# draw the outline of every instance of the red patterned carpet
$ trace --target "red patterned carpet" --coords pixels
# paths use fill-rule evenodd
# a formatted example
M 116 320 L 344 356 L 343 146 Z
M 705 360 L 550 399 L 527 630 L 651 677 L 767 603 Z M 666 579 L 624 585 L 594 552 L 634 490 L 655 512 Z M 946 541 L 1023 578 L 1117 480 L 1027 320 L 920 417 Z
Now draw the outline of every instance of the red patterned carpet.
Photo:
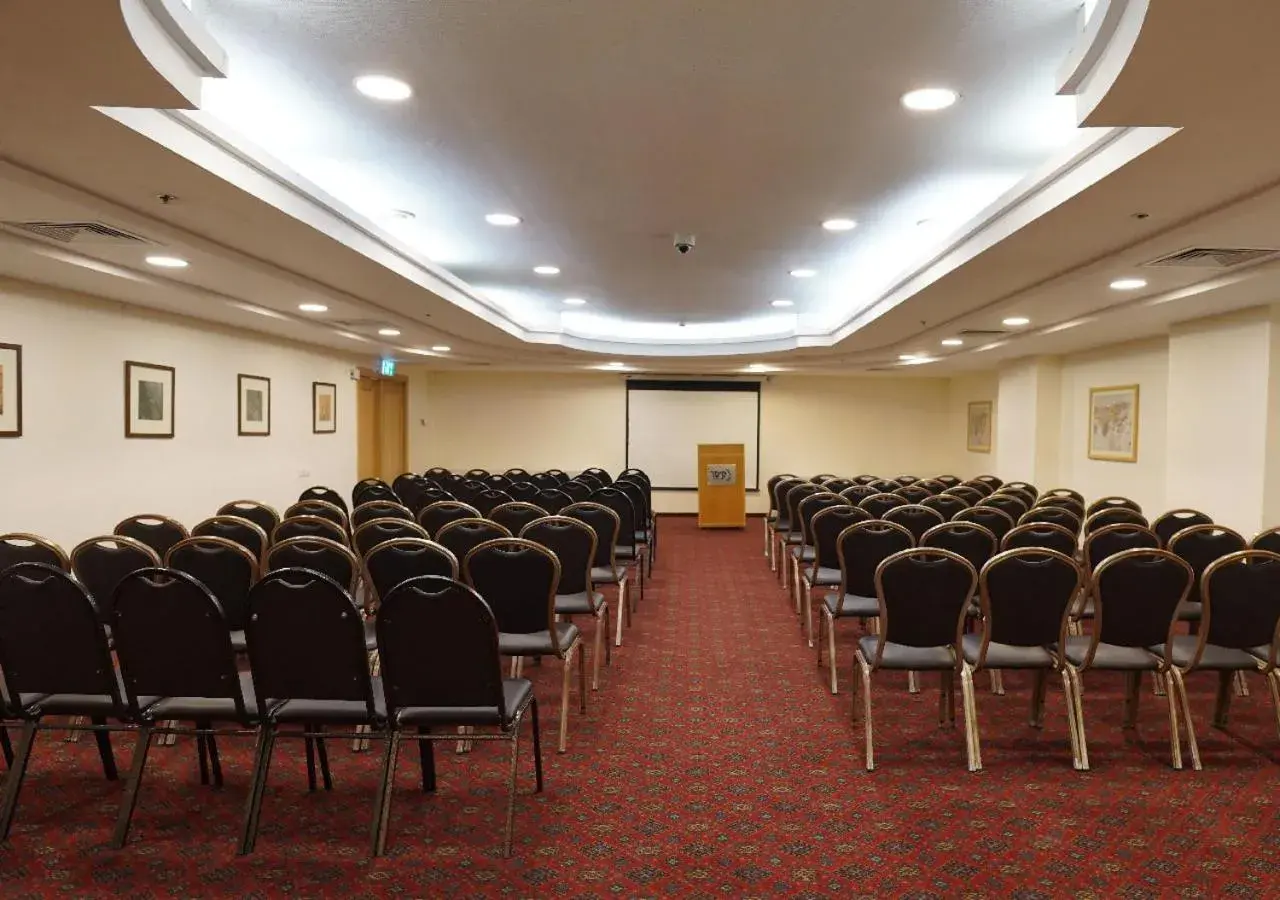
M 1236 701 L 1229 733 L 1211 729 L 1212 677 L 1192 679 L 1193 701 L 1206 769 L 1175 772 L 1168 765 L 1166 707 L 1146 689 L 1137 735 L 1121 732 L 1119 679 L 1088 675 L 1085 701 L 1093 772 L 1071 769 L 1060 691 L 1051 686 L 1043 733 L 1027 729 L 1025 684 L 1008 676 L 1006 697 L 980 693 L 985 771 L 969 775 L 964 766 L 963 731 L 936 725 L 936 680 L 911 697 L 901 677 L 876 680 L 877 772 L 864 772 L 847 691 L 832 697 L 763 558 L 758 520 L 747 533 L 699 533 L 689 518 L 663 521 L 663 554 L 637 618 L 585 717 L 572 712 L 569 754 L 555 755 L 559 683 L 556 666 L 533 667 L 542 703 L 547 790 L 534 798 L 528 757 L 523 754 L 514 859 L 500 858 L 505 748 L 482 744 L 468 757 L 438 754 L 439 793 L 426 797 L 417 788 L 416 752 L 402 753 L 387 858 L 370 861 L 366 842 L 379 755 L 333 746 L 334 792 L 307 794 L 301 741 L 278 744 L 255 854 L 234 856 L 248 776 L 250 742 L 228 738 L 221 742 L 227 785 L 221 792 L 199 786 L 192 742 L 154 749 L 129 848 L 117 853 L 106 848 L 121 789 L 102 780 L 92 739 L 69 745 L 48 734 L 34 757 L 10 845 L 0 850 L 0 896 L 265 897 L 273 896 L 752 897 L 1275 897 L 1280 887 L 1280 748 L 1263 683 Z M 841 629 L 841 679 L 848 686 L 854 625 Z M 121 738 L 117 760 L 126 772 L 129 738 Z

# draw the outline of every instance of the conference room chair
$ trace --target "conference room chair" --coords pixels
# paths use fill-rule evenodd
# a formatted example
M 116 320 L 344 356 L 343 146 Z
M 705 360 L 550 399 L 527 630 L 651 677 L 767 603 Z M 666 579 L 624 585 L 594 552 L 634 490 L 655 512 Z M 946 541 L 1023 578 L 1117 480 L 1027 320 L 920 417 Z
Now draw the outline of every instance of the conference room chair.
M 1080 767 L 1073 686 L 1058 651 L 1066 644 L 1069 612 L 1085 581 L 1080 567 L 1071 557 L 1050 549 L 1032 547 L 1007 550 L 992 557 L 979 571 L 980 632 L 960 635 L 962 663 L 961 678 L 969 772 L 983 769 L 977 701 L 973 683 L 974 674 L 985 669 L 1030 671 L 1034 673 L 1029 723 L 1035 729 L 1042 728 L 1047 676 L 1056 672 L 1062 677 L 1073 766 Z
M 482 468 L 474 468 L 463 474 L 465 478 L 480 481 L 490 476 L 490 472 Z
M 281 520 L 280 514 L 272 506 L 251 500 L 237 500 L 222 505 L 216 512 L 216 516 L 231 516 L 246 519 L 257 525 L 268 536 L 273 533 L 275 527 Z
M 977 476 L 971 481 L 978 482 L 987 486 L 993 491 L 1003 486 L 1004 482 L 998 476 L 987 474 Z
M 857 484 L 864 485 L 868 485 L 881 480 L 879 476 L 870 474 L 862 474 L 853 477 L 853 481 Z
M 614 641 L 614 646 L 621 646 L 624 622 L 630 626 L 631 608 L 628 601 L 628 567 L 619 564 L 616 555 L 617 538 L 621 528 L 621 519 L 610 507 L 588 501 L 571 505 L 562 510 L 561 515 L 582 522 L 592 529 L 596 536 L 595 553 L 590 574 L 592 584 L 598 586 L 608 584 L 617 586 L 617 610 Z
M 891 479 L 901 486 L 909 486 L 921 480 L 918 476 L 904 474 L 893 477 L 895 478 Z
M 939 494 L 946 490 L 949 485 L 935 478 L 922 480 L 914 484 L 913 487 L 921 488 L 927 491 L 930 496 Z
M 1064 528 L 1077 535 L 1080 531 L 1082 526 L 1082 520 L 1070 509 L 1058 506 L 1039 506 L 1031 509 L 1018 518 L 1017 523 L 1021 525 L 1040 523 L 1054 524 Z
M 453 474 L 448 468 L 442 467 L 431 467 L 424 472 L 424 477 L 428 479 L 433 479 L 447 477 Z
M 1149 528 L 1149 523 L 1144 515 L 1126 507 L 1108 507 L 1099 510 L 1087 516 L 1082 526 L 1082 531 L 1086 535 L 1106 526 L 1116 524 L 1131 524 Z
M 959 487 L 965 488 L 971 491 L 975 491 L 983 498 L 987 497 L 994 493 L 995 488 L 985 481 L 974 479 L 967 481 L 963 482 Z
M 374 856 L 385 853 L 399 746 L 404 739 L 418 743 L 423 792 L 436 790 L 433 743 L 452 739 L 447 733 L 461 727 L 469 728 L 468 740 L 502 740 L 510 743 L 503 855 L 510 858 L 512 852 L 520 730 L 527 714 L 532 734 L 536 794 L 544 790 L 537 701 L 529 679 L 503 677 L 497 621 L 493 611 L 480 595 L 457 580 L 427 575 L 404 582 L 385 597 L 378 613 L 378 637 L 381 653 L 386 715 L 392 734 L 380 787 L 380 817 L 375 824 Z
M 555 489 L 561 483 L 556 477 L 547 472 L 539 472 L 531 475 L 529 481 L 541 490 L 546 490 Z
M 379 499 L 395 499 L 391 496 L 387 496 L 388 493 L 393 493 L 390 486 L 380 478 L 370 477 L 358 480 L 351 490 L 352 509 L 370 500 Z
M 516 501 L 511 501 L 495 507 L 489 514 L 487 518 L 502 525 L 514 535 L 518 535 L 523 527 L 533 521 L 546 516 L 547 512 L 531 503 Z
M 1080 769 L 1089 769 L 1087 739 L 1082 698 L 1082 674 L 1093 669 L 1123 672 L 1126 680 L 1124 722 L 1125 729 L 1135 729 L 1140 695 L 1140 674 L 1148 671 L 1164 682 L 1168 697 L 1171 755 L 1174 769 L 1182 768 L 1175 690 L 1170 660 L 1178 609 L 1187 599 L 1195 576 L 1189 564 L 1172 553 L 1154 547 L 1124 550 L 1101 561 L 1091 576 L 1091 593 L 1096 615 L 1094 627 L 1088 635 L 1069 635 L 1062 646 L 1075 697 Z M 1113 528 L 1135 527 L 1118 525 Z
M 815 557 L 811 524 L 815 515 L 825 509 L 835 506 L 847 506 L 848 501 L 836 494 L 820 490 L 804 497 L 796 507 L 797 520 L 801 539 L 799 543 L 788 547 L 788 563 L 791 573 L 788 589 L 796 615 L 802 614 L 802 594 L 800 570 L 805 565 L 812 562 Z
M 413 490 L 414 486 L 424 481 L 423 477 L 413 472 L 405 472 L 395 477 L 391 483 L 391 487 L 394 493 L 398 496 L 403 496 Z
M 874 519 L 847 526 L 837 539 L 836 548 L 841 574 L 841 581 L 838 590 L 824 594 L 816 646 L 818 668 L 822 666 L 824 628 L 827 641 L 831 694 L 838 693 L 835 627 L 837 621 L 853 618 L 871 621 L 873 629 L 879 627 L 880 606 L 877 598 L 875 576 L 878 565 L 896 553 L 914 547 L 914 539 L 907 529 L 889 522 Z
M 906 499 L 894 493 L 876 493 L 859 501 L 858 506 L 871 514 L 875 518 L 883 518 L 885 513 L 897 507 L 909 505 Z
M 354 595 L 361 571 L 361 562 L 347 545 L 327 537 L 304 535 L 283 540 L 273 545 L 268 552 L 263 572 L 267 573 L 288 569 L 307 569 L 322 573 Z
M 451 473 L 436 479 L 436 484 L 443 489 L 449 492 L 451 496 L 455 496 L 459 488 L 469 480 L 461 474 Z
M 954 496 L 959 498 L 964 501 L 967 505 L 972 506 L 982 502 L 986 495 L 984 492 L 972 486 L 961 484 L 947 489 L 941 496 Z
M 329 737 L 366 739 L 373 733 L 383 738 L 389 751 L 389 732 L 381 684 L 370 674 L 365 623 L 353 598 L 339 583 L 317 571 L 288 568 L 267 573 L 251 590 L 246 633 L 257 719 L 261 724 L 239 853 L 246 854 L 254 850 L 274 745 L 281 737 L 315 741 L 326 789 L 332 785 L 323 741 Z M 375 850 L 384 798 L 380 791 L 376 798 L 371 830 L 371 848 Z
M 0 794 L 0 844 L 8 839 L 38 732 L 55 728 L 79 733 L 89 731 L 94 734 L 105 779 L 113 782 L 119 778 L 109 732 L 127 728 L 131 720 L 123 696 L 123 688 L 113 662 L 105 625 L 106 613 L 94 601 L 85 586 L 63 570 L 40 563 L 19 563 L 0 573 L 0 678 L 6 686 L 11 716 L 20 721 L 17 745 Z M 70 722 L 46 723 L 48 717 L 70 717 Z M 138 544 L 154 557 L 152 550 Z
M 330 488 L 323 486 L 313 486 L 302 491 L 298 498 L 299 501 L 312 500 L 320 500 L 332 504 L 342 510 L 344 514 L 348 511 L 347 502 L 341 494 Z
M 1277 668 L 1278 632 L 1280 625 L 1280 555 L 1259 549 L 1233 552 L 1211 562 L 1200 577 L 1203 626 L 1197 635 L 1172 635 L 1165 661 L 1170 665 L 1194 769 L 1201 770 L 1201 759 L 1185 683 L 1186 676 L 1197 671 L 1217 672 L 1218 683 L 1211 724 L 1218 729 L 1227 728 L 1233 678 L 1243 678 L 1246 672 L 1261 672 L 1268 684 L 1273 714 L 1280 732 L 1280 672 Z
M 923 500 L 932 496 L 932 493 L 926 488 L 912 484 L 897 488 L 892 493 L 905 499 L 911 504 L 920 504 Z
M 1265 530 L 1257 534 L 1250 543 L 1250 549 L 1265 550 L 1271 552 L 1280 553 L 1280 527 Z
M 1192 623 L 1191 629 L 1194 634 L 1202 618 L 1200 580 L 1203 573 L 1212 562 L 1218 559 L 1247 549 L 1248 545 L 1245 539 L 1232 529 L 1212 524 L 1202 524 L 1188 527 L 1177 532 L 1169 541 L 1166 548 L 1187 563 L 1192 569 L 1194 576 L 1188 599 L 1178 611 L 1178 619 Z
M 878 565 L 874 578 L 880 614 L 879 632 L 859 638 L 855 649 L 853 720 L 858 720 L 857 688 L 861 687 L 866 770 L 875 769 L 872 712 L 872 676 L 879 670 L 936 671 L 940 676 L 939 725 L 955 723 L 955 676 L 961 665 L 959 646 L 969 604 L 977 588 L 978 574 L 964 558 L 943 549 L 913 548 L 893 554 Z
M 793 475 L 788 473 L 772 475 L 766 482 L 765 493 L 768 503 L 768 508 L 763 519 L 764 533 L 764 556 L 768 559 L 771 555 L 772 527 L 778 521 L 780 500 L 775 492 L 775 488 L 778 483 L 785 480 L 799 480 Z
M 641 469 L 633 467 L 629 467 L 620 472 L 618 478 L 629 477 L 640 477 L 646 484 L 651 486 L 651 480 L 646 472 Z
M 577 502 L 588 499 L 595 491 L 605 486 L 589 478 L 581 480 L 572 480 L 561 485 L 558 490 L 569 496 L 572 502 Z
M 777 512 L 772 521 L 767 521 L 766 526 L 768 534 L 768 553 L 771 571 L 777 572 L 779 568 L 779 555 L 777 549 L 784 536 L 790 531 L 791 525 L 786 499 L 787 495 L 791 488 L 803 483 L 802 479 L 794 476 L 788 476 L 782 478 L 774 484 L 771 493 Z
M 957 486 L 961 484 L 961 480 L 958 476 L 952 475 L 938 475 L 933 480 L 940 482 L 948 489 Z
M 786 531 L 777 531 L 777 544 L 774 557 L 780 560 L 778 567 L 779 584 L 785 587 L 791 584 L 794 577 L 790 565 L 792 559 L 790 548 L 803 544 L 803 539 L 799 514 L 799 504 L 807 497 L 823 491 L 821 486 L 810 481 L 798 481 L 788 487 L 782 494 L 783 519 L 787 525 Z
M 851 479 L 844 477 L 837 477 L 826 480 L 823 484 L 824 489 L 833 493 L 839 493 L 849 488 L 854 486 L 855 482 Z
M 1016 523 L 1020 517 L 1028 512 L 1031 505 L 1022 498 L 1013 494 L 994 493 L 983 500 L 980 505 L 986 507 L 998 509 L 1010 516 L 1011 521 Z
M 1039 491 L 1034 485 L 1024 481 L 1014 481 L 1012 482 L 1007 482 L 1000 486 L 999 491 L 1008 492 L 1015 491 L 1029 497 L 1028 504 L 1033 504 L 1039 498 Z
M 951 521 L 972 522 L 982 525 L 994 534 L 999 540 L 1014 527 L 1015 521 L 1006 511 L 992 507 L 986 506 L 985 503 L 957 512 L 953 517 Z
M 958 496 L 945 493 L 940 493 L 928 497 L 921 501 L 921 505 L 936 511 L 943 517 L 944 521 L 949 521 L 962 510 L 969 508 L 970 504 Z
M 514 482 L 507 492 L 517 502 L 531 503 L 539 496 L 541 489 L 530 481 Z
M 258 720 L 251 673 L 238 671 L 236 652 L 231 636 L 234 623 L 225 618 L 223 605 L 205 583 L 189 574 L 172 568 L 142 569 L 127 576 L 115 590 L 113 634 L 129 721 L 138 725 L 130 770 L 111 842 L 116 850 L 125 846 L 153 740 L 195 735 L 201 784 L 224 785 L 217 743 L 218 736 L 258 734 Z M 218 724 L 238 726 L 235 731 L 214 729 Z
M 1213 524 L 1213 518 L 1198 510 L 1184 508 L 1169 511 L 1157 517 L 1150 526 L 1160 539 L 1162 547 L 1167 548 L 1172 537 L 1183 529 L 1193 526 Z
M 492 474 L 481 480 L 487 489 L 493 491 L 508 492 L 513 483 L 512 479 L 505 475 L 496 474 Z
M 814 646 L 812 595 L 815 589 L 839 587 L 841 578 L 838 548 L 838 539 L 845 529 L 858 522 L 871 520 L 871 516 L 866 511 L 846 502 L 842 504 L 828 505 L 816 511 L 809 523 L 808 530 L 814 551 L 812 560 L 801 568 L 801 595 L 803 599 L 802 625 L 808 646 Z
M 446 490 L 436 484 L 431 484 L 420 489 L 414 499 L 414 503 L 406 503 L 414 512 L 415 520 L 422 510 L 434 503 L 447 500 L 455 500 L 454 496 Z
M 504 538 L 484 543 L 470 551 L 462 563 L 464 581 L 482 596 L 493 611 L 499 633 L 499 652 L 512 659 L 518 673 L 520 660 L 525 657 L 553 656 L 561 660 L 563 673 L 559 733 L 558 752 L 566 752 L 571 675 L 575 656 L 578 660 L 580 712 L 585 715 L 587 708 L 586 670 L 580 628 L 572 622 L 556 622 L 554 607 L 561 573 L 559 562 L 554 553 L 534 542 L 517 538 Z
M 427 532 L 429 537 L 433 537 L 443 526 L 453 521 L 470 518 L 482 518 L 478 509 L 471 505 L 457 500 L 450 500 L 437 502 L 425 508 L 419 513 L 418 522 Z
M 1053 522 L 1029 522 L 1019 525 L 1011 530 L 1001 539 L 1000 546 L 1001 551 L 1023 548 L 1038 548 L 1051 549 L 1070 557 L 1074 558 L 1077 548 L 1077 533 Z
M 401 538 L 388 541 L 373 548 L 364 558 L 364 569 L 368 584 L 374 595 L 376 606 L 399 585 L 414 578 L 429 576 L 437 576 L 454 579 L 459 576 L 459 563 L 455 555 L 442 545 L 433 541 L 419 538 Z
M 630 564 L 636 571 L 639 590 L 639 599 L 643 600 L 646 577 L 647 559 L 647 542 L 636 539 L 640 532 L 639 519 L 631 501 L 624 492 L 614 487 L 607 487 L 600 490 L 591 496 L 590 501 L 606 506 L 619 517 L 619 531 L 614 553 L 615 560 L 625 566 Z M 632 601 L 634 606 L 636 597 L 632 596 Z
M 246 648 L 244 633 L 248 594 L 260 575 L 261 559 L 242 545 L 226 538 L 213 536 L 194 536 L 175 545 L 165 557 L 164 567 L 194 578 L 215 597 L 221 610 L 221 615 L 230 631 L 231 645 L 236 652 L 244 652 Z
M 596 532 L 592 527 L 575 518 L 563 516 L 549 516 L 526 525 L 518 537 L 538 544 L 555 554 L 560 563 L 560 576 L 555 597 L 554 611 L 556 616 L 572 622 L 577 615 L 594 618 L 594 645 L 592 653 L 592 690 L 598 690 L 602 653 L 606 662 L 611 662 L 610 645 L 606 639 L 609 629 L 609 607 L 603 594 L 595 590 L 590 577 L 596 555 Z
M 546 510 L 548 514 L 556 515 L 567 506 L 575 502 L 570 495 L 560 488 L 560 487 L 548 489 L 540 489 L 533 498 L 528 501 Z
M 299 500 L 286 509 L 282 521 L 294 518 L 306 516 L 322 518 L 336 525 L 345 533 L 349 528 L 349 516 L 347 511 L 328 501 L 315 499 Z
M 891 493 L 902 486 L 896 480 L 890 479 L 885 479 L 881 478 L 869 483 L 870 487 L 875 488 L 878 493 Z
M 923 533 L 916 541 L 916 546 L 947 550 L 964 558 L 979 572 L 998 552 L 998 540 L 992 532 L 980 524 L 973 522 L 953 521 L 935 525 Z
M 1127 509 L 1140 514 L 1142 510 L 1139 504 L 1128 498 L 1113 495 L 1101 498 L 1088 505 L 1086 509 L 1086 519 L 1101 510 L 1118 508 Z
M 270 541 L 269 535 L 265 532 L 253 521 L 238 516 L 219 515 L 203 520 L 191 528 L 191 537 L 214 537 L 232 541 L 247 551 L 261 564 Z
M 1129 523 L 1120 523 L 1105 527 L 1085 536 L 1082 547 L 1081 556 L 1086 575 L 1090 576 L 1090 588 L 1092 584 L 1092 575 L 1103 562 L 1110 557 L 1129 550 L 1148 549 L 1159 549 L 1159 538 L 1149 528 Z M 1084 607 L 1072 614 L 1077 618 L 1089 618 L 1093 616 L 1091 594 Z
M 410 519 L 397 518 L 381 518 L 368 521 L 356 528 L 352 538 L 352 548 L 361 559 L 375 547 L 386 541 L 401 538 L 417 538 L 426 539 L 430 537 L 425 528 Z
M 305 536 L 326 538 L 345 545 L 349 543 L 349 537 L 344 527 L 329 519 L 318 516 L 302 514 L 286 517 L 277 527 L 271 536 L 270 542 L 272 546 L 291 538 Z
M 71 571 L 90 596 L 103 625 L 110 626 L 113 611 L 111 604 L 115 588 L 126 575 L 139 569 L 161 566 L 161 557 L 149 546 L 132 538 L 119 535 L 92 537 L 78 544 L 70 554 Z
M 653 515 L 651 501 L 651 492 L 646 482 L 635 476 L 625 476 L 613 481 L 612 486 L 626 494 L 636 512 L 636 542 L 647 544 L 648 550 L 648 567 L 650 574 L 657 557 L 658 534 L 657 517 Z
M 442 527 L 435 535 L 435 541 L 450 551 L 455 558 L 463 560 L 473 548 L 491 540 L 514 537 L 513 533 L 498 523 L 482 518 L 456 519 Z
M 839 492 L 840 496 L 848 500 L 851 504 L 856 505 L 866 498 L 878 494 L 876 490 L 868 485 L 862 484 L 855 484 Z
M 483 482 L 476 479 L 467 478 L 453 485 L 452 492 L 458 500 L 474 506 L 476 499 L 486 488 Z
M 394 518 L 404 519 L 411 522 L 416 521 L 414 514 L 408 507 L 397 501 L 383 500 L 374 500 L 361 504 L 353 509 L 350 516 L 350 526 L 353 532 L 366 523 L 375 519 Z
M 553 468 L 547 470 L 547 474 L 554 478 L 558 485 L 562 485 L 570 480 L 570 476 L 562 470 Z
M 23 533 L 0 534 L 0 573 L 11 566 L 24 562 L 41 563 L 70 572 L 70 561 L 64 550 L 57 544 L 35 535 Z
M 176 543 L 190 536 L 185 526 L 173 519 L 161 515 L 143 514 L 127 518 L 117 524 L 114 530 L 114 534 L 134 539 L 149 547 L 161 558 Z
M 908 504 L 887 509 L 880 517 L 887 521 L 900 525 L 909 531 L 918 545 L 924 534 L 930 529 L 945 522 L 942 515 L 934 509 L 917 504 Z
M 592 476 L 601 482 L 602 486 L 607 486 L 613 483 L 614 480 L 607 470 L 597 467 L 591 467 L 584 470 L 581 474 Z
M 1044 502 L 1048 499 L 1058 499 L 1067 498 L 1072 500 L 1084 507 L 1085 501 L 1083 494 L 1070 488 L 1054 488 L 1043 492 L 1040 496 L 1037 502 Z
M 1071 496 L 1045 495 L 1036 501 L 1033 509 L 1052 508 L 1062 508 L 1071 512 L 1083 522 L 1086 508 L 1084 501 Z
M 521 468 L 510 468 L 502 474 L 513 484 L 529 481 L 530 473 Z
M 488 516 L 494 508 L 515 500 L 508 492 L 486 488 L 475 496 L 473 505 L 480 511 L 482 515 Z

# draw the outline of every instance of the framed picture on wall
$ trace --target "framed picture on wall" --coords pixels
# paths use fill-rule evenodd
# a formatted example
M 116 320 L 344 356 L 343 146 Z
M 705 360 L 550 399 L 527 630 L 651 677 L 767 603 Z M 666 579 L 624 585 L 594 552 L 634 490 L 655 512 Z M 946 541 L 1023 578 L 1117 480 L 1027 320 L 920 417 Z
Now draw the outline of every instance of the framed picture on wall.
M 0 343 L 0 438 L 22 437 L 22 347 L 16 344 Z
M 166 366 L 126 360 L 125 365 L 125 437 L 130 438 L 174 438 L 174 410 L 175 368 Z
M 336 385 L 331 383 L 313 382 L 313 433 L 336 433 Z
M 239 436 L 269 436 L 271 429 L 271 384 L 269 378 L 258 376 L 239 374 L 237 378 L 238 401 L 237 406 Z
M 1088 455 L 1091 459 L 1122 462 L 1136 462 L 1138 451 L 1139 419 L 1139 385 L 1125 385 L 1091 388 L 1089 393 L 1088 442 Z
M 993 405 L 991 401 L 976 401 L 968 403 L 967 414 L 967 448 L 968 452 L 990 453 L 992 445 L 993 415 Z

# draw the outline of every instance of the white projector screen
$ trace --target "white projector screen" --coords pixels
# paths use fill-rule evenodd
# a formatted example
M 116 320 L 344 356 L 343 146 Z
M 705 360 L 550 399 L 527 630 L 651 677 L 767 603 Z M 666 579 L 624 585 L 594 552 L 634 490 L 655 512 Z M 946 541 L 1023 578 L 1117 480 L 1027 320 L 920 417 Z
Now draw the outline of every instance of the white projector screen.
M 697 448 L 699 444 L 723 443 L 743 445 L 747 471 L 739 474 L 747 490 L 758 490 L 760 414 L 760 386 L 758 382 L 688 381 L 632 379 L 627 382 L 627 466 L 641 469 L 648 474 L 655 490 L 697 490 Z

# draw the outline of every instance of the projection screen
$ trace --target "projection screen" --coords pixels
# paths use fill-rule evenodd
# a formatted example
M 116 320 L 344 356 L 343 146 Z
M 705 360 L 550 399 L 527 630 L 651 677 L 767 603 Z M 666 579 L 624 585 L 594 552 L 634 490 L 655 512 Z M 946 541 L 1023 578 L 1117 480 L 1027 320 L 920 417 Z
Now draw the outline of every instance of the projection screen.
M 744 445 L 746 464 L 744 483 L 747 490 L 758 490 L 760 415 L 760 383 L 744 381 L 717 381 L 632 379 L 627 382 L 627 407 L 626 466 L 643 469 L 649 476 L 655 490 L 697 490 L 697 448 L 699 444 L 724 443 Z

